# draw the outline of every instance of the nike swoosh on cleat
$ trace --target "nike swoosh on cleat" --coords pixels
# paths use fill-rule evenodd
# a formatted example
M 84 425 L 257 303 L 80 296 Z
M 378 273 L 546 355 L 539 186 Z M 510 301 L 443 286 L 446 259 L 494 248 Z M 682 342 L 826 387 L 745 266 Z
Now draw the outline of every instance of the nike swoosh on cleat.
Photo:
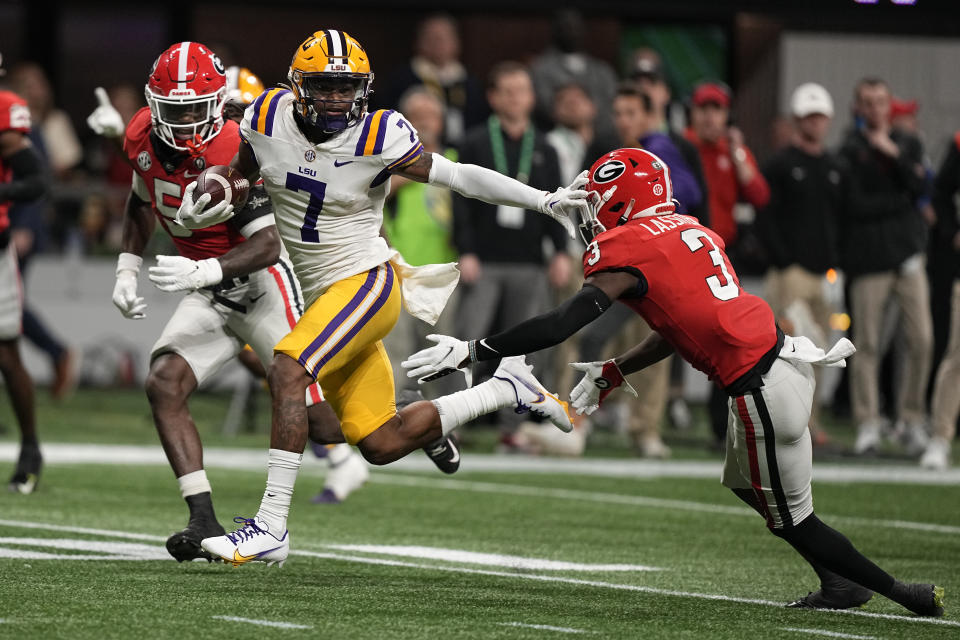
M 459 450 L 452 446 L 454 455 L 453 456 L 450 460 L 449 462 L 451 463 L 455 463 L 460 461 L 460 455 Z
M 342 162 L 336 159 L 334 161 L 334 166 L 338 168 L 354 162 L 356 162 L 352 160 L 346 161 L 342 161 Z
M 240 554 L 238 549 L 234 549 L 233 559 L 227 559 L 231 562 L 236 566 L 256 559 L 260 554 L 256 554 L 249 556 L 244 556 Z

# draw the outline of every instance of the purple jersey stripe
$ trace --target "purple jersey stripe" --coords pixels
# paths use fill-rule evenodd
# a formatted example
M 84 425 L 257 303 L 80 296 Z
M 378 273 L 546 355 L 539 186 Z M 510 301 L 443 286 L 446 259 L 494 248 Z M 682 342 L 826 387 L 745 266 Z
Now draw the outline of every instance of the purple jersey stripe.
M 386 281 L 381 293 L 373 304 L 359 321 L 354 326 L 326 355 L 322 357 L 312 372 L 313 377 L 317 378 L 322 367 L 340 352 L 373 317 L 384 305 L 389 298 L 392 290 L 394 277 L 392 268 L 387 266 L 387 272 Z
M 306 367 L 307 360 L 309 359 L 349 316 L 360 304 L 376 281 L 378 266 L 369 271 L 365 281 L 356 294 L 333 319 L 324 329 L 321 333 L 299 356 L 298 361 L 302 366 Z
M 369 133 L 371 123 L 373 114 L 368 114 L 365 119 L 362 131 L 355 150 L 355 156 L 360 156 L 364 155 L 364 150 Z
M 280 97 L 290 92 L 288 91 L 284 90 L 276 93 L 271 100 L 269 106 L 266 118 L 265 127 L 265 135 L 272 136 L 272 129 L 276 112 L 277 106 L 280 100 Z
M 392 169 L 406 165 L 412 162 L 422 154 L 423 150 L 422 144 L 418 142 L 415 146 L 408 151 L 404 156 L 387 166 L 387 169 Z
M 379 123 L 375 144 L 373 150 L 373 155 L 379 155 L 382 151 L 383 145 L 389 117 L 395 112 L 392 110 L 388 110 L 383 113 Z
M 264 91 L 259 97 L 255 99 L 254 103 L 254 110 L 253 115 L 251 119 L 251 128 L 255 130 L 258 122 L 259 122 L 260 114 L 261 109 L 264 101 L 269 91 Z

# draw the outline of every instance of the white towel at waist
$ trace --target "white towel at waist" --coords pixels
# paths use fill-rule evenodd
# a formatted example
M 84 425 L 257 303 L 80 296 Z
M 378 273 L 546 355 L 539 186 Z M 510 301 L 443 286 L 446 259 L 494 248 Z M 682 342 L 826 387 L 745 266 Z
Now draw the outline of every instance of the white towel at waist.
M 845 359 L 855 353 L 856 349 L 851 341 L 846 338 L 842 338 L 826 352 L 817 346 L 808 338 L 804 336 L 792 336 L 786 335 L 783 347 L 777 357 L 792 362 L 803 362 L 818 366 L 835 367 L 846 367 Z
M 431 264 L 415 267 L 406 263 L 398 252 L 394 251 L 389 259 L 400 280 L 404 307 L 409 314 L 431 325 L 435 324 L 459 280 L 459 271 L 455 263 Z

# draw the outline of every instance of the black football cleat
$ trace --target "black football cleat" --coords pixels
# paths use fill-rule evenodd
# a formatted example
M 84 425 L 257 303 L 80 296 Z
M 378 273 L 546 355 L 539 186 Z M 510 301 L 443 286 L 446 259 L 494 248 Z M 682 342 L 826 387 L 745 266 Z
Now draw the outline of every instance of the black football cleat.
M 825 609 L 847 609 L 860 607 L 868 602 L 874 596 L 872 591 L 853 583 L 849 583 L 849 586 L 838 589 L 834 588 L 826 592 L 822 588 L 786 605 L 790 608 Z
M 201 541 L 206 538 L 226 535 L 224 528 L 215 521 L 191 521 L 185 529 L 170 536 L 166 542 L 166 549 L 178 562 L 191 561 L 198 558 L 202 558 L 210 562 L 214 560 L 213 556 L 201 548 Z
M 424 451 L 428 456 L 441 471 L 446 474 L 453 474 L 458 470 L 460 462 L 460 453 L 456 442 L 453 437 L 448 435 L 443 437 L 424 447 Z
M 10 491 L 26 495 L 34 492 L 38 483 L 42 467 L 42 456 L 39 448 L 36 444 L 26 445 L 21 448 L 17 464 L 8 485 Z
M 944 613 L 944 588 L 932 584 L 914 583 L 905 584 L 898 581 L 890 594 L 890 598 L 919 616 L 934 617 L 941 617 Z

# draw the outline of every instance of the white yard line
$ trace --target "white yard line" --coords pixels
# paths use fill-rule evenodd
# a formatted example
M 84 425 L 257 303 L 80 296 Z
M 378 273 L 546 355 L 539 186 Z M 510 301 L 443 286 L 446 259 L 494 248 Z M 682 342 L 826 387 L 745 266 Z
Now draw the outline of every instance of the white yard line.
M 658 461 L 618 458 L 578 458 L 574 459 L 469 453 L 463 457 L 461 470 L 465 472 L 495 472 L 529 474 L 568 474 L 620 478 L 696 478 L 719 479 L 722 468 L 721 459 L 700 461 Z M 940 485 L 960 486 L 960 467 L 953 467 L 942 473 L 925 470 L 914 464 L 886 464 L 814 463 L 813 480 L 818 483 L 862 483 Z M 45 443 L 40 446 L 47 464 L 92 464 L 167 465 L 160 445 L 124 445 Z M 207 467 L 241 469 L 263 473 L 266 469 L 267 449 L 224 448 L 209 448 L 204 450 L 204 460 Z M 435 471 L 433 464 L 423 455 L 411 455 L 391 464 L 388 469 L 398 471 Z M 19 449 L 15 443 L 1 443 L 0 448 L 0 461 L 16 461 Z M 312 457 L 306 457 L 306 466 L 319 466 Z
M 567 562 L 519 556 L 474 552 L 462 550 L 420 546 L 370 545 L 351 545 L 332 544 L 322 546 L 340 551 L 344 551 L 432 560 L 439 560 L 463 564 L 475 564 L 530 571 L 615 572 L 639 572 L 662 571 L 662 568 L 644 565 L 622 564 L 594 564 Z
M 242 617 L 220 615 L 210 616 L 214 619 L 235 622 L 246 623 L 266 627 L 287 629 L 306 630 L 315 628 L 309 625 L 304 625 L 286 622 L 282 622 L 244 618 Z
M 354 563 L 387 566 L 475 575 L 483 575 L 515 579 L 538 581 L 653 594 L 783 608 L 783 602 L 737 597 L 720 594 L 712 594 L 663 589 L 645 586 L 564 577 L 560 576 L 473 568 L 460 566 L 424 564 L 390 559 L 303 550 L 292 550 L 290 555 Z M 823 615 L 839 614 L 916 623 L 960 627 L 960 621 L 875 613 L 856 610 L 820 610 Z M 110 537 L 140 539 L 147 537 L 155 539 L 161 538 L 144 534 L 119 531 L 109 531 Z M 32 528 L 62 531 L 67 527 L 31 522 L 23 524 Z M 0 524 L 8 526 L 21 526 L 18 521 L 2 520 Z M 86 532 L 92 531 L 85 528 L 71 527 Z M 250 622 L 244 618 L 238 621 Z
M 857 640 L 878 640 L 875 636 L 849 634 L 825 630 L 801 628 L 784 627 L 780 629 L 785 631 L 830 637 Z
M 422 477 L 403 474 L 381 472 L 371 475 L 370 482 L 430 489 L 457 490 L 541 498 L 573 500 L 642 507 L 689 511 L 758 518 L 755 512 L 745 507 L 722 505 L 683 500 L 666 499 L 601 492 L 550 488 L 494 482 L 472 481 Z M 960 526 L 943 525 L 930 523 L 821 514 L 823 519 L 835 523 L 843 522 L 853 525 L 909 530 L 956 535 L 960 535 Z M 718 485 L 718 489 L 724 497 L 723 489 Z
M 523 622 L 501 622 L 496 624 L 500 626 L 515 627 L 549 631 L 564 633 L 572 633 L 576 634 L 587 633 L 593 633 L 595 632 L 585 630 L 565 627 L 561 627 L 549 625 L 522 623 Z
M 737 597 L 724 595 L 672 590 L 636 585 L 536 574 L 519 573 L 462 567 L 433 565 L 359 556 L 349 556 L 333 553 L 292 550 L 291 555 L 358 563 L 450 572 L 567 584 L 680 597 L 776 607 L 780 609 L 784 609 L 784 602 Z M 960 621 L 949 620 L 940 618 L 929 618 L 875 613 L 857 610 L 817 610 L 824 615 L 838 614 L 899 621 L 960 627 Z

